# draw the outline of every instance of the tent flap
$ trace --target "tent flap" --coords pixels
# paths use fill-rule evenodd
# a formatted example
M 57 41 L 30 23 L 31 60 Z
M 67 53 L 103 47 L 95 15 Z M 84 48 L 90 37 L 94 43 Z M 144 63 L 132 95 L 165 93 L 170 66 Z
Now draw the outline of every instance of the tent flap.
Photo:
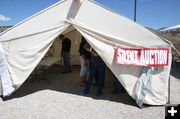
M 16 88 L 20 87 L 22 84 L 28 77 L 33 70 L 37 65 L 48 50 L 57 36 L 63 32 L 69 25 L 65 20 L 69 10 L 72 1 L 68 0 L 67 1 L 59 2 L 43 10 L 29 18 L 11 28 L 4 32 L 0 35 L 0 41 L 5 55 L 4 59 L 6 63 L 7 71 L 10 75 L 10 80 L 12 81 L 12 85 Z M 1 75 L 1 82 L 5 80 L 6 80 L 7 77 L 2 77 Z M 4 88 L 5 90 L 4 85 L 2 87 L 4 92 Z M 6 76 L 8 76 L 7 73 Z
M 3 49 L 1 43 L 0 44 L 0 84 L 1 82 L 0 87 L 1 85 L 0 89 L 0 93 L 4 95 L 2 96 L 7 96 L 11 94 L 14 90 L 14 88 L 13 88 L 10 75 L 8 71 L 7 64 L 5 59 L 5 55 L 3 51 Z

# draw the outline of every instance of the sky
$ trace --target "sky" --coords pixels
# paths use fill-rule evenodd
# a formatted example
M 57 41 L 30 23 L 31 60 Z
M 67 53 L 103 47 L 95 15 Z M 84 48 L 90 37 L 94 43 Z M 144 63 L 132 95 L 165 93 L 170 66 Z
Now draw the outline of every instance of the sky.
M 180 0 L 137 0 L 137 4 L 136 21 L 137 23 L 143 25 L 141 26 L 157 29 L 164 27 L 168 27 L 180 24 Z M 59 1 L 60 0 L 0 0 L 0 26 L 9 26 L 14 25 L 29 17 L 34 14 Z M 120 14 L 121 15 L 126 17 L 132 20 L 134 19 L 134 0 L 95 0 L 95 1 Z

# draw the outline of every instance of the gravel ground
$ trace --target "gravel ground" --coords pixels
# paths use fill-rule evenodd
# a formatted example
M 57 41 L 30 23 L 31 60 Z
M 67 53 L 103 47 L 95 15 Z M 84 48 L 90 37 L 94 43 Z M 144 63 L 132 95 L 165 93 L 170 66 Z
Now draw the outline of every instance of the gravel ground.
M 71 75 L 67 74 L 59 74 L 60 70 L 57 70 L 57 67 L 53 67 L 48 73 L 47 77 L 50 81 L 49 85 L 46 80 L 35 79 L 32 84 L 32 79 L 29 78 L 13 95 L 3 100 L 0 97 L 0 119 L 156 119 L 165 119 L 165 106 L 147 106 L 141 109 L 140 109 L 127 93 L 116 95 L 111 94 L 110 92 L 112 88 L 112 84 L 111 75 L 109 71 L 106 72 L 105 90 L 103 95 L 98 97 L 95 96 L 96 88 L 95 86 L 92 86 L 90 94 L 86 95 L 83 94 L 83 87 L 79 87 L 79 67 L 73 67 L 73 72 L 72 70 Z M 171 103 L 175 104 L 180 102 L 180 73 L 178 76 L 178 72 L 180 72 L 180 68 L 173 69 L 171 75 Z

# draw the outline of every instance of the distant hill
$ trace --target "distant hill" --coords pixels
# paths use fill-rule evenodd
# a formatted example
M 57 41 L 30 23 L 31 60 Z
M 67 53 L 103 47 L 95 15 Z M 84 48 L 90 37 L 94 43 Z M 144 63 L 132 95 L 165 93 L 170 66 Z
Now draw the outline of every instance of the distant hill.
M 159 30 L 160 31 L 165 29 L 169 27 L 163 27 L 157 30 Z
M 180 32 L 165 32 L 167 33 L 163 33 L 162 36 L 171 42 L 180 53 Z M 180 54 L 179 54 L 174 51 L 172 51 L 173 55 L 179 56 L 180 58 Z
M 164 27 L 160 29 L 156 30 L 151 28 L 146 28 L 155 34 L 160 37 L 162 37 L 166 39 L 172 43 L 176 49 L 180 52 L 180 31 L 177 31 L 180 29 L 180 25 L 175 25 L 177 26 L 171 27 L 166 28 L 168 27 Z M 179 56 L 180 58 L 180 54 L 179 54 L 173 50 L 172 49 L 172 54 L 176 56 Z M 169 31 L 165 31 L 164 29 L 168 30 Z M 163 29 L 164 31 L 163 33 L 162 31 Z
M 180 24 L 178 25 L 177 25 L 170 27 L 164 28 L 160 30 L 161 32 L 161 36 L 165 38 L 171 42 L 180 53 Z M 172 51 L 173 55 L 179 56 L 180 58 L 180 54 L 174 51 Z
M 162 33 L 169 32 L 175 32 L 173 33 L 177 32 L 175 33 L 180 33 L 180 23 L 179 25 L 175 25 L 175 26 L 164 28 L 160 30 Z
M 0 26 L 0 33 L 11 27 L 13 26 Z
M 149 30 L 150 30 L 150 31 L 159 36 L 160 34 L 161 36 L 161 32 L 158 30 L 147 27 L 145 28 Z

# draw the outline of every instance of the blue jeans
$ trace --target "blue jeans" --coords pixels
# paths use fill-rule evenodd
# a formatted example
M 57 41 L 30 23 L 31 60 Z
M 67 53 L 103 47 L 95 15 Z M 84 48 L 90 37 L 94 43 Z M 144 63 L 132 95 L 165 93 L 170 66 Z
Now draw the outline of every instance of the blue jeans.
M 62 52 L 63 64 L 64 64 L 63 69 L 63 71 L 70 71 L 71 69 L 70 56 L 70 52 Z
M 100 57 L 98 58 L 92 58 L 91 61 L 91 69 L 89 78 L 86 82 L 85 92 L 89 92 L 90 88 L 94 78 L 97 76 L 97 93 L 101 94 L 104 86 L 105 74 L 105 64 L 101 58 Z

